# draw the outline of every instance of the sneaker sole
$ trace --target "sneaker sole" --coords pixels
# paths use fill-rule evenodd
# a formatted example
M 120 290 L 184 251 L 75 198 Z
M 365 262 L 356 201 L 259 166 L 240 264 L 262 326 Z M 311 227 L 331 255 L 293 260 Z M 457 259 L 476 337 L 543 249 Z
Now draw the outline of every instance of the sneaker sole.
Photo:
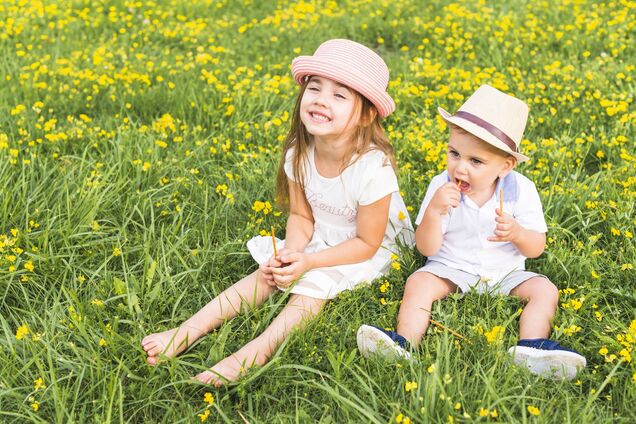
M 405 359 L 410 359 L 411 357 L 410 353 L 398 345 L 388 336 L 374 327 L 367 325 L 362 325 L 357 332 L 357 342 L 358 348 L 362 355 L 367 358 L 373 355 L 378 355 L 386 358 Z
M 570 380 L 574 378 L 578 371 L 586 367 L 586 359 L 577 353 L 559 350 L 545 350 L 522 346 L 514 346 L 509 349 L 508 353 L 512 356 L 513 362 L 518 365 L 526 367 L 531 373 L 545 377 Z

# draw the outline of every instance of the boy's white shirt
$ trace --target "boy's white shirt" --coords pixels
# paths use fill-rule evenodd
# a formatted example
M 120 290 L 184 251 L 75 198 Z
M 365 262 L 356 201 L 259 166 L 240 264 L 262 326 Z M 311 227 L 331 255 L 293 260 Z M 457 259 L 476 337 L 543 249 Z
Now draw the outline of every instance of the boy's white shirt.
M 489 284 L 496 284 L 512 271 L 525 269 L 525 258 L 511 242 L 491 242 L 486 239 L 494 234 L 496 223 L 496 210 L 499 206 L 499 186 L 491 198 L 480 209 L 467 195 L 462 195 L 462 199 L 458 207 L 451 209 L 450 213 L 442 216 L 441 230 L 444 237 L 439 251 L 428 259 L 479 276 Z M 524 229 L 546 234 L 547 229 L 540 198 L 534 183 L 526 177 L 512 170 L 500 184 L 504 189 L 504 213 L 511 214 Z M 444 172 L 432 178 L 415 222 L 419 225 L 430 202 L 437 189 L 449 181 L 448 174 Z

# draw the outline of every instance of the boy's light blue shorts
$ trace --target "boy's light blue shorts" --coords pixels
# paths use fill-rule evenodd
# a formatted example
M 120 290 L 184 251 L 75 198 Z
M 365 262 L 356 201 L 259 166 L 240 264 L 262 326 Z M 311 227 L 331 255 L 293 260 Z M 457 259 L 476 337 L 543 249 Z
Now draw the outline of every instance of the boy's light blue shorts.
M 509 295 L 514 288 L 531 278 L 536 277 L 548 278 L 544 275 L 524 270 L 513 271 L 507 275 L 500 281 L 496 282 L 490 281 L 485 281 L 478 275 L 473 274 L 456 269 L 436 261 L 427 261 L 426 265 L 414 272 L 427 272 L 450 281 L 458 287 L 462 294 L 466 293 L 472 289 L 481 294 L 485 293 Z

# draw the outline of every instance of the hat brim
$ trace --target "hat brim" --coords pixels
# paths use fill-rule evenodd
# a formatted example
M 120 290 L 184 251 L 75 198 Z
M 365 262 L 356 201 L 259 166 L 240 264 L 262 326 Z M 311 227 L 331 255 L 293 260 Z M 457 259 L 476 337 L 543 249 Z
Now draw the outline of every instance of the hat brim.
M 295 81 L 301 86 L 307 76 L 321 76 L 335 81 L 345 85 L 353 89 L 362 95 L 374 104 L 377 109 L 380 116 L 384 118 L 391 114 L 395 109 L 395 102 L 386 92 L 372 85 L 358 72 L 354 69 L 349 68 L 345 64 L 319 59 L 312 56 L 299 56 L 292 61 L 292 75 Z
M 504 143 L 488 131 L 485 129 L 471 122 L 459 117 L 454 116 L 442 108 L 438 106 L 438 112 L 443 119 L 448 123 L 458 126 L 496 148 L 516 158 L 518 162 L 523 162 L 529 160 L 529 157 L 513 151 Z

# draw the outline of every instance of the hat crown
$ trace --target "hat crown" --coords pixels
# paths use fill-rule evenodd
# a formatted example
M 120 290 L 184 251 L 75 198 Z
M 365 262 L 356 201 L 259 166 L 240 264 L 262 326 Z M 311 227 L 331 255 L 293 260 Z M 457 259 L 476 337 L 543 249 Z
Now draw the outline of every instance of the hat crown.
M 509 137 L 518 147 L 521 142 L 527 121 L 529 108 L 523 101 L 500 91 L 489 85 L 482 85 L 465 101 L 458 111 L 467 112 L 478 117 L 482 120 L 495 127 Z
M 345 39 L 333 39 L 322 43 L 317 49 L 314 54 L 314 58 L 318 59 L 322 59 L 328 62 L 336 64 L 341 67 L 345 67 L 369 79 L 371 84 L 386 89 L 389 81 L 389 70 L 382 58 L 372 50 L 365 46 L 356 42 Z

